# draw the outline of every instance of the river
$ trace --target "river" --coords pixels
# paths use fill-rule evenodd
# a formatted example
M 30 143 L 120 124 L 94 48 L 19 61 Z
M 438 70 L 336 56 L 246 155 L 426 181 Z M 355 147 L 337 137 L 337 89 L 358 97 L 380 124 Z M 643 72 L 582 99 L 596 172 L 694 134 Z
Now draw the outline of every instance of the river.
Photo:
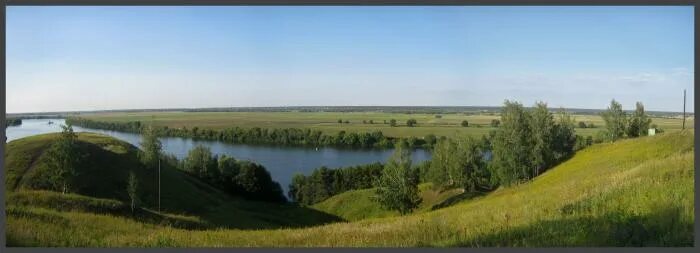
M 376 162 L 385 162 L 392 153 L 392 149 L 343 149 L 328 147 L 297 147 L 266 145 L 256 145 L 234 144 L 217 141 L 195 140 L 190 138 L 170 137 L 160 138 L 164 152 L 173 154 L 179 159 L 184 158 L 189 150 L 200 144 L 209 147 L 214 154 L 232 156 L 238 159 L 249 160 L 261 164 L 270 172 L 273 179 L 280 183 L 285 193 L 287 193 L 292 176 L 297 173 L 308 175 L 316 168 L 323 166 L 333 168 L 358 165 Z M 61 131 L 60 125 L 65 123 L 63 119 L 23 119 L 22 124 L 18 126 L 13 126 L 6 128 L 7 142 L 28 136 Z M 142 136 L 138 134 L 87 128 L 73 126 L 75 132 L 91 132 L 105 134 L 127 142 L 138 147 Z M 421 149 L 413 150 L 412 158 L 415 163 L 430 159 L 430 152 Z M 54 124 L 49 124 L 50 120 Z

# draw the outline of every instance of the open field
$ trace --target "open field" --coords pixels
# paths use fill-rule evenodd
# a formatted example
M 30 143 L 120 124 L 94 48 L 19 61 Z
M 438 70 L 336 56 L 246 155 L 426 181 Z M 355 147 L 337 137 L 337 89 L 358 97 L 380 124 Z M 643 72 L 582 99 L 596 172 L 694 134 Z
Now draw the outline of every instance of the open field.
M 570 159 L 529 182 L 496 190 L 485 195 L 461 201 L 441 209 L 404 216 L 373 218 L 352 222 L 343 222 L 304 228 L 265 229 L 257 230 L 226 229 L 192 230 L 160 225 L 145 224 L 131 218 L 81 211 L 63 211 L 40 205 L 21 205 L 7 203 L 7 241 L 9 246 L 150 247 L 202 247 L 263 246 L 272 247 L 301 246 L 397 246 L 401 247 L 444 246 L 692 246 L 694 219 L 694 134 L 690 131 L 677 131 L 656 136 L 625 140 L 614 143 L 597 144 L 578 152 Z M 242 219 L 233 214 L 229 219 Z
M 377 130 L 382 131 L 384 135 L 392 137 L 423 137 L 429 134 L 451 137 L 460 136 L 480 136 L 486 134 L 493 129 L 490 124 L 493 119 L 500 119 L 499 115 L 495 114 L 487 115 L 441 114 L 442 118 L 436 118 L 435 114 L 382 113 L 378 112 L 236 112 L 134 112 L 108 113 L 84 114 L 78 116 L 90 119 L 109 122 L 119 122 L 140 121 L 146 123 L 152 122 L 158 126 L 167 126 L 171 128 L 177 128 L 186 127 L 190 129 L 196 127 L 203 129 L 220 129 L 237 126 L 247 128 L 255 127 L 266 128 L 309 128 L 322 131 L 329 134 L 334 134 L 340 131 L 353 132 L 368 132 Z M 604 123 L 600 116 L 586 115 L 574 115 L 575 120 L 595 124 L 596 128 L 576 128 L 577 134 L 587 136 L 603 129 Z M 653 118 L 652 122 L 665 130 L 673 131 L 681 128 L 681 119 Z M 407 127 L 405 122 L 409 119 L 416 119 L 419 124 L 415 127 Z M 694 128 L 694 119 L 686 119 L 686 128 Z M 391 119 L 396 119 L 398 126 L 393 128 L 388 124 Z M 460 127 L 462 120 L 469 121 L 469 127 Z M 350 122 L 341 124 L 336 121 L 340 119 Z M 375 124 L 363 123 L 372 120 Z

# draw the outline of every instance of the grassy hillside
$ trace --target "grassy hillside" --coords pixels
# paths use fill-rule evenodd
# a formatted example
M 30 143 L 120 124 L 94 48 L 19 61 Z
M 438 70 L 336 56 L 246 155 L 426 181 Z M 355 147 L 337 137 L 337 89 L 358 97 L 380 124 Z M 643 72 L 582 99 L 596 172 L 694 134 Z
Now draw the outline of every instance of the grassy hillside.
M 338 221 L 337 217 L 307 208 L 299 207 L 291 204 L 250 201 L 228 195 L 195 178 L 175 169 L 163 167 L 161 171 L 161 210 L 173 214 L 195 215 L 204 223 L 214 226 L 248 229 L 291 227 L 300 227 Z M 81 185 L 75 193 L 87 196 L 127 202 L 126 186 L 128 173 L 131 169 L 136 173 L 139 181 L 140 198 L 144 207 L 157 210 L 158 172 L 144 169 L 138 161 L 136 147 L 108 136 L 90 133 L 78 133 L 78 145 L 82 152 L 86 155 L 78 169 L 77 185 Z M 47 168 L 44 154 L 59 134 L 45 134 L 19 139 L 8 143 L 6 147 L 6 183 L 8 191 L 17 192 L 47 189 Z M 53 196 L 52 205 L 37 205 L 42 208 L 57 208 L 54 203 L 59 203 L 62 197 Z M 45 198 L 46 193 L 30 192 L 25 194 L 34 194 L 33 198 Z M 72 203 L 73 199 L 66 197 L 65 201 Z
M 327 213 L 335 215 L 349 221 L 354 221 L 371 218 L 380 218 L 400 215 L 398 211 L 393 211 L 385 209 L 373 199 L 376 189 L 371 189 L 355 190 L 342 193 L 314 205 L 313 208 Z M 469 194 L 462 193 L 463 191 L 454 189 L 441 192 L 430 189 L 433 186 L 429 183 L 419 185 L 419 189 L 422 200 L 420 205 L 415 212 L 424 212 L 439 208 L 443 205 L 447 205 L 451 200 L 458 199 L 464 199 Z
M 128 197 L 125 190 L 126 180 L 129 170 L 133 170 L 137 175 L 139 179 L 144 179 L 151 175 L 141 167 L 136 156 L 137 149 L 128 143 L 116 139 L 101 135 L 89 133 L 80 133 L 78 137 L 78 148 L 84 156 L 80 165 L 76 170 L 78 175 L 76 184 L 78 193 L 88 193 L 92 196 L 125 200 Z M 46 162 L 45 154 L 53 142 L 58 138 L 59 133 L 38 135 L 28 138 L 18 139 L 7 144 L 5 153 L 6 183 L 6 190 L 37 189 L 47 189 L 51 187 L 47 180 L 49 171 Z M 151 188 L 145 182 L 141 185 L 144 198 L 149 198 L 152 194 Z
M 694 176 L 693 135 L 690 130 L 593 146 L 578 153 L 572 158 L 528 183 L 500 189 L 485 196 L 434 211 L 405 216 L 381 218 L 294 229 L 269 229 L 250 231 L 235 229 L 222 229 L 198 231 L 146 224 L 122 217 L 79 212 L 64 212 L 37 207 L 20 208 L 10 205 L 7 211 L 7 243 L 12 246 L 172 246 L 176 247 L 267 246 L 405 246 L 673 246 L 692 246 L 694 234 Z

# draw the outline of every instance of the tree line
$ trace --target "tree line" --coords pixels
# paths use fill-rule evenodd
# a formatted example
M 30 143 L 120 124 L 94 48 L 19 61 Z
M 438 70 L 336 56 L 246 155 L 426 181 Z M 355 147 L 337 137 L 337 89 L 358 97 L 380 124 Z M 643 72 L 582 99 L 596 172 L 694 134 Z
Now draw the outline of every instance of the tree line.
M 282 189 L 279 183 L 273 180 L 269 172 L 262 165 L 246 160 L 238 160 L 233 157 L 224 155 L 213 155 L 210 149 L 202 145 L 198 145 L 187 153 L 189 154 L 182 161 L 178 161 L 172 156 L 168 158 L 169 162 L 177 164 L 177 168 L 214 186 L 232 195 L 243 197 L 250 200 L 254 200 L 276 202 L 286 202 Z
M 10 126 L 17 126 L 22 124 L 22 119 L 20 118 L 6 118 L 6 128 Z
M 156 169 L 159 163 L 171 168 L 176 168 L 217 188 L 229 194 L 246 198 L 245 199 L 278 202 L 285 202 L 286 200 L 280 185 L 272 179 L 270 174 L 262 165 L 244 160 L 237 160 L 233 157 L 224 155 L 214 155 L 208 147 L 199 145 L 190 150 L 184 159 L 179 160 L 172 154 L 166 155 L 162 153 L 162 146 L 153 127 L 146 127 L 142 135 L 141 150 L 139 154 L 141 161 L 147 168 Z
M 374 182 L 381 174 L 383 167 L 382 163 L 376 163 L 332 169 L 323 166 L 316 169 L 308 176 L 301 174 L 295 174 L 289 187 L 289 191 L 288 195 L 290 199 L 303 205 L 312 205 L 322 201 L 332 196 L 351 190 L 373 188 Z
M 220 130 L 202 129 L 195 127 L 189 129 L 185 127 L 181 128 L 171 128 L 165 126 L 161 127 L 153 127 L 158 136 L 180 137 L 219 141 L 233 143 L 290 145 L 309 146 L 328 146 L 362 148 L 392 148 L 402 138 L 394 138 L 386 136 L 380 131 L 365 132 L 361 133 L 340 131 L 333 135 L 324 133 L 318 130 L 292 128 L 272 129 L 255 127 L 251 128 L 232 127 Z M 138 121 L 124 122 L 105 122 L 76 117 L 66 118 L 67 123 L 84 127 L 142 134 L 147 125 Z M 430 138 L 434 139 L 434 135 L 430 135 L 425 138 L 410 137 L 405 139 L 411 148 L 429 148 L 434 144 Z

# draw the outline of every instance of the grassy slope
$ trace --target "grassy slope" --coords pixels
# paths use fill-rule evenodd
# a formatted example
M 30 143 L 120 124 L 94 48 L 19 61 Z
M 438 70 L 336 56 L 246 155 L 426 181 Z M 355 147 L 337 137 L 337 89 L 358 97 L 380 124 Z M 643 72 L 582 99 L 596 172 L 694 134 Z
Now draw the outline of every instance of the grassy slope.
M 161 172 L 161 207 L 163 211 L 176 214 L 197 215 L 205 224 L 246 229 L 290 227 L 298 227 L 325 223 L 340 220 L 333 216 L 310 209 L 288 204 L 249 201 L 230 196 L 194 178 L 174 169 L 163 168 Z M 77 193 L 88 196 L 125 201 L 129 200 L 126 194 L 126 181 L 129 170 L 134 170 L 139 180 L 140 198 L 144 207 L 157 210 L 157 172 L 143 169 L 138 161 L 136 148 L 125 142 L 107 136 L 90 133 L 78 133 L 79 146 L 86 155 L 84 159 L 85 163 L 78 169 L 79 173 L 77 185 L 81 186 Z M 6 188 L 11 191 L 22 191 L 47 189 L 45 182 L 47 170 L 43 155 L 53 141 L 57 138 L 59 134 L 44 134 L 16 140 L 7 144 L 6 153 Z M 36 199 L 47 193 L 37 193 Z
M 18 211 L 11 205 L 7 212 L 8 245 L 77 246 L 210 246 L 484 246 L 621 246 L 626 245 L 693 246 L 694 202 L 694 178 L 693 134 L 687 131 L 593 146 L 580 152 L 571 159 L 528 183 L 498 190 L 486 196 L 435 211 L 400 217 L 391 217 L 297 229 L 245 231 L 228 229 L 196 231 L 148 225 L 123 218 L 94 214 L 60 212 L 36 208 Z
M 336 195 L 322 202 L 313 205 L 313 208 L 331 214 L 335 215 L 349 221 L 354 221 L 371 218 L 381 218 L 401 215 L 397 211 L 393 211 L 382 208 L 373 198 L 376 189 L 367 189 L 350 191 Z M 450 190 L 442 192 L 431 190 L 431 183 L 419 184 L 419 188 L 422 201 L 420 205 L 415 212 L 422 212 L 431 211 L 444 202 L 449 199 L 456 198 L 462 195 L 462 191 L 458 190 Z
M 480 115 L 446 114 L 439 119 L 433 114 L 413 114 L 369 112 L 350 112 L 346 113 L 334 112 L 134 112 L 130 113 L 101 113 L 81 115 L 83 117 L 103 121 L 123 122 L 132 121 L 153 122 L 158 126 L 179 127 L 220 129 L 235 126 L 243 127 L 282 128 L 308 128 L 320 130 L 330 134 L 334 134 L 342 130 L 350 132 L 367 132 L 380 129 L 386 136 L 399 137 L 413 136 L 421 138 L 430 133 L 440 136 L 480 136 L 488 133 L 492 128 L 488 126 L 492 119 L 501 119 L 496 115 Z M 596 132 L 601 130 L 604 125 L 601 117 L 590 115 L 577 115 L 576 120 L 596 124 L 597 128 L 576 129 L 579 135 L 592 135 Z M 653 122 L 665 130 L 681 129 L 681 120 L 674 119 L 653 118 Z M 418 127 L 405 127 L 405 121 L 412 118 L 418 121 Z M 396 119 L 400 127 L 391 127 L 387 124 L 383 124 L 385 119 L 388 123 L 390 119 Z M 470 122 L 471 127 L 461 127 L 460 123 L 464 120 Z M 337 119 L 349 120 L 350 124 L 338 124 Z M 693 127 L 695 121 L 689 120 L 686 123 L 689 128 Z M 362 124 L 363 120 L 373 120 L 375 124 Z M 483 127 L 475 127 L 479 124 Z

